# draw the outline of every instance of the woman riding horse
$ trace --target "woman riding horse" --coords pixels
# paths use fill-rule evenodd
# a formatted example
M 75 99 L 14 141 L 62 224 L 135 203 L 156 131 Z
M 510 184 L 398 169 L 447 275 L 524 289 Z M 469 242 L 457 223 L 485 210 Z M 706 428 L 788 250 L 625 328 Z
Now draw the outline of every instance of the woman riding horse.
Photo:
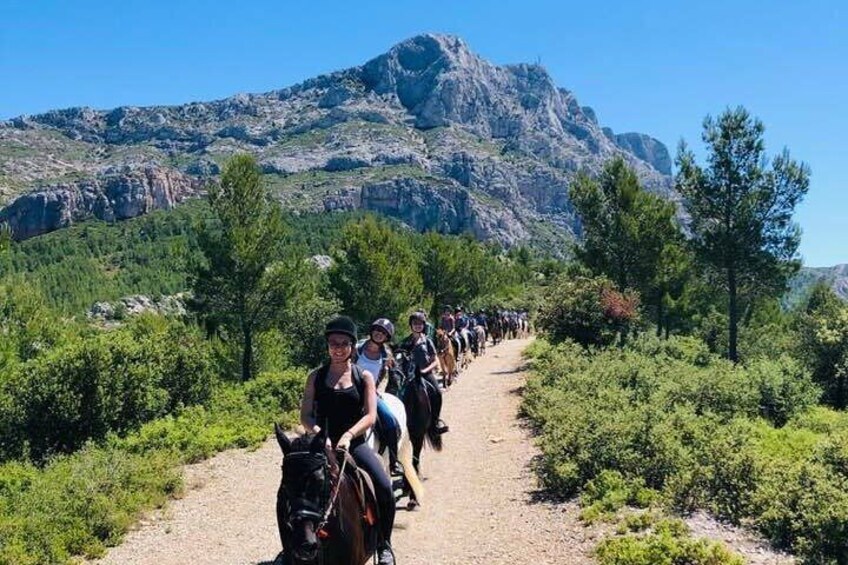
M 341 315 L 328 323 L 324 331 L 329 351 L 329 362 L 311 373 L 308 378 L 301 406 L 301 422 L 308 432 L 314 433 L 325 432 L 328 445 L 349 452 L 358 467 L 366 471 L 373 481 L 379 509 L 379 523 L 382 536 L 378 546 L 379 565 L 394 565 L 390 544 L 395 515 L 395 503 L 390 479 L 377 455 L 365 442 L 365 433 L 375 422 L 377 414 L 375 379 L 371 374 L 352 364 L 351 359 L 357 337 L 356 324 L 349 318 Z
M 356 365 L 375 377 L 375 383 L 378 389 L 385 378 L 394 361 L 388 343 L 394 337 L 394 326 L 391 321 L 385 318 L 380 318 L 371 323 L 369 339 L 357 348 Z M 398 464 L 398 425 L 389 408 L 381 397 L 378 390 L 377 407 L 378 415 L 376 427 L 382 445 L 388 449 L 390 461 L 390 470 L 392 474 L 401 475 L 402 471 Z
M 442 405 L 442 394 L 433 371 L 439 366 L 439 362 L 434 343 L 424 334 L 426 318 L 426 314 L 419 311 L 410 315 L 409 322 L 412 333 L 402 344 L 402 348 L 410 352 L 416 365 L 416 369 L 422 378 L 428 382 L 432 388 L 430 397 L 433 422 L 433 426 L 436 432 L 440 434 L 448 431 L 448 426 L 439 419 Z

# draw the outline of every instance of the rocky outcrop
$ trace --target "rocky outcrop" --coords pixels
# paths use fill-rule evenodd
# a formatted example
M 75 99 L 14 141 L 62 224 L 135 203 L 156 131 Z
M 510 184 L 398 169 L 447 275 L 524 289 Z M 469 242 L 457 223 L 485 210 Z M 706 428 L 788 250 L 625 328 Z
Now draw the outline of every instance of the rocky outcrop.
M 581 105 L 571 91 L 557 86 L 542 66 L 525 64 L 496 66 L 474 54 L 460 37 L 426 34 L 406 40 L 365 64 L 310 79 L 294 86 L 262 94 L 240 94 L 226 99 L 175 106 L 123 107 L 105 111 L 82 108 L 59 110 L 0 123 L 0 200 L 28 188 L 28 199 L 3 212 L 17 224 L 22 237 L 65 225 L 84 217 L 130 217 L 117 212 L 119 197 L 100 186 L 100 169 L 115 166 L 177 168 L 185 174 L 211 178 L 219 174 L 222 162 L 237 151 L 253 153 L 285 205 L 330 210 L 365 208 L 401 218 L 417 229 L 433 229 L 455 233 L 466 231 L 510 245 L 531 236 L 531 226 L 544 223 L 567 238 L 575 226 L 567 189 L 576 172 L 598 173 L 609 158 L 623 157 L 649 189 L 673 199 L 669 151 L 658 141 L 643 134 L 616 134 L 601 125 L 592 107 Z M 126 200 L 140 204 L 132 212 L 149 209 L 145 199 L 131 194 Z M 54 179 L 71 177 L 90 180 L 58 183 Z M 33 217 L 24 218 L 20 209 L 24 204 Z M 51 190 L 40 189 L 46 181 Z
M 139 169 L 128 169 L 107 171 L 95 178 L 49 186 L 21 196 L 0 212 L 0 224 L 8 224 L 15 239 L 20 240 L 35 236 L 85 220 L 95 218 L 107 221 L 113 221 L 131 218 L 159 209 L 168 209 L 197 194 L 202 186 L 200 182 L 176 171 L 153 167 Z
M 186 303 L 190 296 L 187 292 L 178 294 L 153 298 L 143 295 L 135 295 L 122 298 L 115 302 L 96 302 L 87 313 L 87 319 L 103 323 L 116 322 L 123 320 L 130 316 L 135 316 L 147 313 L 152 313 L 164 316 L 177 317 L 183 317 L 187 315 Z
M 651 164 L 657 171 L 665 175 L 671 175 L 672 171 L 672 161 L 668 150 L 664 144 L 653 138 L 644 134 L 636 133 L 615 134 L 614 141 L 619 147 L 631 153 L 646 162 Z

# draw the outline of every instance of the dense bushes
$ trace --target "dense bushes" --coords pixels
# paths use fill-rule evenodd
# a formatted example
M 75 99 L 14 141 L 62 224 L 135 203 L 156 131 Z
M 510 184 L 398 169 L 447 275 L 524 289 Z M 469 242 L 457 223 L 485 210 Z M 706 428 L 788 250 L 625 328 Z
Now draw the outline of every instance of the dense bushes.
M 778 545 L 796 551 L 812 563 L 848 563 L 848 416 L 814 406 L 819 393 L 807 372 L 790 359 L 758 360 L 743 368 L 709 355 L 694 340 L 673 338 L 664 343 L 644 336 L 627 348 L 589 352 L 569 341 L 555 347 L 540 342 L 530 350 L 534 371 L 526 389 L 523 407 L 539 426 L 544 456 L 539 469 L 547 486 L 570 496 L 586 489 L 586 485 L 608 471 L 616 471 L 627 481 L 657 490 L 668 505 L 683 511 L 702 507 L 730 521 L 751 523 Z
M 554 342 L 570 339 L 585 346 L 594 345 L 608 345 L 614 342 L 619 335 L 625 334 L 638 319 L 638 298 L 634 295 L 621 293 L 614 289 L 613 285 L 607 278 L 560 275 L 545 290 L 543 301 L 538 314 L 537 325 Z
M 666 520 L 659 523 L 646 535 L 627 535 L 623 537 L 615 537 L 604 540 L 597 548 L 596 554 L 601 565 L 743 565 L 744 561 L 740 556 L 731 553 L 721 544 L 704 540 L 698 540 L 691 538 L 685 524 L 679 521 Z
M 110 435 L 102 448 L 90 443 L 72 455 L 55 457 L 43 468 L 20 462 L 10 462 L 0 465 L 0 563 L 39 564 L 66 563 L 72 555 L 99 556 L 110 545 L 115 545 L 134 521 L 139 510 L 163 504 L 166 498 L 180 489 L 181 480 L 175 464 L 200 460 L 225 448 L 255 446 L 267 437 L 275 420 L 289 426 L 295 422 L 295 413 L 305 377 L 301 370 L 280 373 L 265 373 L 245 385 L 225 384 L 215 389 L 205 406 L 193 406 L 173 415 L 150 422 L 125 437 Z
M 119 330 L 93 333 L 69 339 L 66 343 L 23 364 L 0 383 L 0 422 L 5 423 L 0 440 L 0 455 L 4 459 L 27 455 L 38 461 L 53 453 L 74 451 L 91 439 L 102 439 L 110 432 L 123 433 L 135 429 L 143 423 L 189 405 L 205 402 L 210 396 L 216 379 L 208 345 L 196 331 L 178 322 L 154 316 L 146 316 Z

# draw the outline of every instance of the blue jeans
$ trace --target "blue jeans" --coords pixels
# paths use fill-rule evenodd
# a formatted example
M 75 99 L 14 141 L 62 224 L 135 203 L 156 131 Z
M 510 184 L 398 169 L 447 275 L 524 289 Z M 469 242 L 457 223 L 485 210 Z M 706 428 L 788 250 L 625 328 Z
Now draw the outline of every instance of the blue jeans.
M 377 432 L 379 435 L 381 443 L 389 449 L 390 459 L 393 464 L 397 459 L 399 429 L 399 424 L 390 410 L 387 403 L 382 398 L 378 396 L 377 401 L 377 410 L 378 414 L 377 425 Z

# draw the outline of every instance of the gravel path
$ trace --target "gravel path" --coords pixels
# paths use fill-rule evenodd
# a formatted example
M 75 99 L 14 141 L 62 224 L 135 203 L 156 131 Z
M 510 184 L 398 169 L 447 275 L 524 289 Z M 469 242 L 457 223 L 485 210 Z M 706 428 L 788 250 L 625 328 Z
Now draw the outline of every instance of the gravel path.
M 579 510 L 575 503 L 556 503 L 540 500 L 531 464 L 538 452 L 525 426 L 516 417 L 525 376 L 521 371 L 521 352 L 530 341 L 515 339 L 490 348 L 487 355 L 476 360 L 446 395 L 443 416 L 452 429 L 445 437 L 445 449 L 440 454 L 424 448 L 422 471 L 426 491 L 424 505 L 415 512 L 399 510 L 393 539 L 398 565 L 516 564 L 589 564 L 591 550 L 611 525 L 584 527 L 577 518 Z M 256 451 L 232 450 L 185 469 L 186 495 L 144 519 L 120 547 L 114 548 L 98 564 L 142 565 L 273 564 L 280 549 L 273 506 L 280 477 L 280 451 L 272 437 Z M 787 563 L 753 544 L 745 555 L 754 563 Z M 725 532 L 712 532 L 735 546 L 745 545 Z
M 576 523 L 577 506 L 534 502 L 535 480 L 529 465 L 536 452 L 528 433 L 516 418 L 523 378 L 520 353 L 529 341 L 515 339 L 490 348 L 487 356 L 477 359 L 445 397 L 444 417 L 451 427 L 441 454 L 425 448 L 422 470 L 426 492 L 425 505 L 415 512 L 398 511 L 394 543 L 399 565 L 539 563 L 590 563 L 586 556 L 594 542 L 589 531 Z M 187 487 L 184 497 L 145 518 L 120 546 L 114 548 L 97 564 L 143 565 L 272 564 L 280 549 L 273 508 L 280 475 L 280 452 L 272 438 L 255 451 L 232 450 L 184 470 Z

